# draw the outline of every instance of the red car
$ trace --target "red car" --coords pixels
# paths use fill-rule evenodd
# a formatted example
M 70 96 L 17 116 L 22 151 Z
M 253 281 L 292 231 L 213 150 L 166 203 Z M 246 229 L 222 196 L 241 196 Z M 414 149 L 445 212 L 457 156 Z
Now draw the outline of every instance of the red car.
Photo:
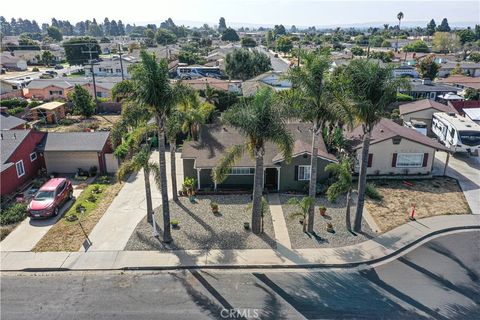
M 54 178 L 46 182 L 39 190 L 28 206 L 28 213 L 31 218 L 46 218 L 58 215 L 61 205 L 65 202 L 73 198 L 73 187 L 71 181 L 65 178 Z

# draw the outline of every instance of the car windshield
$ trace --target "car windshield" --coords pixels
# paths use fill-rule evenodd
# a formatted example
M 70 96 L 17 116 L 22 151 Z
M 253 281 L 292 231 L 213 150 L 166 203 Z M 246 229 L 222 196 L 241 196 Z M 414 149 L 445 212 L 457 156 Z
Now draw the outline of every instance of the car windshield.
M 43 200 L 52 199 L 54 196 L 54 191 L 40 191 L 35 195 L 34 199 L 37 200 Z

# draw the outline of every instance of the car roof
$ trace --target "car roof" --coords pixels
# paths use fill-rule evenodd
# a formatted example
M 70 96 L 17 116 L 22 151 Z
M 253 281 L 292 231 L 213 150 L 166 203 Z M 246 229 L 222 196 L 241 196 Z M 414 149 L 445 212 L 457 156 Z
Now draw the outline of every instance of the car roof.
M 63 178 L 53 178 L 46 182 L 40 189 L 42 191 L 51 191 L 56 189 L 59 185 L 61 183 L 67 179 Z

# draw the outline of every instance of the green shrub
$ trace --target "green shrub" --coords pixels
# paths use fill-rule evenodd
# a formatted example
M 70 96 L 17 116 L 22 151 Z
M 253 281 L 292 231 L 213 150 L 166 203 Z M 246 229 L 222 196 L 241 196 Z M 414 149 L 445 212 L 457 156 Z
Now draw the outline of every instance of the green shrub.
M 76 121 L 72 119 L 60 119 L 58 123 L 61 125 L 68 126 L 72 125 L 72 124 L 76 123 Z
M 382 201 L 383 197 L 379 192 L 374 183 L 367 183 L 365 192 L 368 198 L 369 197 L 371 199 L 380 201 L 381 199 Z
M 43 102 L 35 100 L 33 100 L 28 103 L 28 108 L 33 108 L 38 106 L 42 104 L 43 104 Z
M 0 225 L 6 225 L 22 221 L 27 215 L 27 205 L 23 203 L 16 203 L 2 210 L 0 214 Z
M 414 101 L 414 98 L 412 96 L 405 94 L 401 93 L 397 93 L 397 101 L 401 102 Z
M 27 107 L 28 103 L 28 101 L 23 99 L 15 98 L 11 99 L 0 100 L 0 106 L 9 108 L 23 107 L 23 108 Z
M 39 72 L 39 68 L 37 67 L 33 67 L 32 70 L 32 72 Z
M 7 110 L 8 114 L 12 115 L 16 115 L 24 111 L 24 107 L 14 107 L 16 108 L 11 108 Z

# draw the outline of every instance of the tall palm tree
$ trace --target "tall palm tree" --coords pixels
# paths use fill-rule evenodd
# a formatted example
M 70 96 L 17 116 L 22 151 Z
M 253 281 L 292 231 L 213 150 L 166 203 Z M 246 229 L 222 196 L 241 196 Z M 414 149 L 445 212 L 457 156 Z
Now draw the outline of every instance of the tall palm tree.
M 168 111 L 172 108 L 176 101 L 175 93 L 170 83 L 168 76 L 168 64 L 166 60 L 162 58 L 158 63 L 154 54 L 150 54 L 142 50 L 140 54 L 141 62 L 133 66 L 131 72 L 134 91 L 131 98 L 135 102 L 149 110 L 154 115 L 157 126 L 157 131 L 159 155 L 159 169 L 158 182 L 161 192 L 163 220 L 163 241 L 167 243 L 172 241 L 170 226 L 170 218 L 166 172 L 165 151 L 165 128 Z
M 399 51 L 398 48 L 398 37 L 399 37 L 401 21 L 404 17 L 404 16 L 403 12 L 399 12 L 397 15 L 397 18 L 399 22 L 398 23 L 398 31 L 396 41 L 396 49 L 397 53 Z
M 257 93 L 252 99 L 244 99 L 238 104 L 227 110 L 223 115 L 223 120 L 228 124 L 237 129 L 245 138 L 245 143 L 240 145 L 236 145 L 230 148 L 212 171 L 212 177 L 216 183 L 220 183 L 225 180 L 230 168 L 243 154 L 248 153 L 255 161 L 255 168 L 253 192 L 252 219 L 252 231 L 256 234 L 261 233 L 261 203 L 263 186 L 265 143 L 270 142 L 275 144 L 288 162 L 291 157 L 293 145 L 293 138 L 286 125 L 286 118 L 284 114 L 277 103 L 275 93 L 272 89 L 264 88 Z
M 317 171 L 318 149 L 318 137 L 321 133 L 326 122 L 336 122 L 339 118 L 339 112 L 341 109 L 335 102 L 335 91 L 329 80 L 329 70 L 331 66 L 331 62 L 328 57 L 312 53 L 307 53 L 303 59 L 303 66 L 290 69 L 287 75 L 287 79 L 291 81 L 294 89 L 290 97 L 294 101 L 293 105 L 295 109 L 294 116 L 297 115 L 305 121 L 310 122 L 312 126 L 311 159 L 311 170 L 309 186 L 309 197 L 315 198 L 316 194 Z M 314 220 L 314 203 L 311 203 L 307 221 L 307 232 L 313 232 Z
M 327 189 L 327 197 L 329 201 L 335 201 L 341 194 L 347 193 L 346 200 L 346 214 L 345 221 L 347 230 L 351 232 L 351 219 L 350 215 L 351 193 L 353 185 L 353 181 L 351 171 L 351 167 L 350 163 L 348 159 L 344 159 L 341 163 L 330 163 L 325 167 L 325 171 L 332 173 L 337 180 Z
M 183 122 L 182 125 L 182 130 L 186 133 L 188 133 L 190 138 L 194 140 L 198 140 L 200 125 L 205 124 L 206 122 L 214 111 L 215 107 L 213 104 L 206 102 L 202 102 L 198 92 L 190 90 L 190 92 L 183 94 L 181 99 L 177 105 L 177 110 L 182 113 Z
M 361 124 L 363 132 L 362 152 L 360 162 L 360 170 L 358 182 L 358 199 L 354 223 L 354 231 L 361 231 L 361 223 L 365 198 L 365 194 L 368 158 L 371 134 L 374 127 L 381 119 L 386 106 L 395 100 L 398 88 L 404 84 L 405 81 L 394 79 L 391 67 L 382 68 L 378 63 L 368 60 L 358 59 L 353 61 L 343 70 L 342 78 L 350 95 L 352 106 L 352 112 L 357 122 Z
M 176 110 L 172 110 L 169 115 L 166 122 L 166 134 L 170 147 L 171 176 L 172 186 L 172 199 L 177 202 L 178 196 L 176 176 L 176 141 L 178 136 L 182 131 L 182 115 Z

